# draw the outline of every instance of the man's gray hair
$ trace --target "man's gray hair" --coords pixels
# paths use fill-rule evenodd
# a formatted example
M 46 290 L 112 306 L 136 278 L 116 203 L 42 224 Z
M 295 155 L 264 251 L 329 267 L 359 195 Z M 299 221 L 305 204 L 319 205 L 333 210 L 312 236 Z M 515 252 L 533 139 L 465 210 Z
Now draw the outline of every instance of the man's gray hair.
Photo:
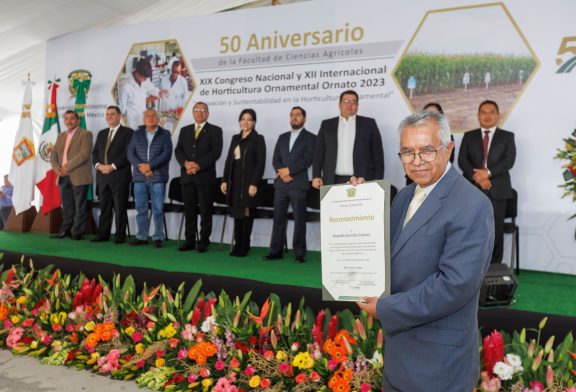
M 438 135 L 441 141 L 442 145 L 444 145 L 451 141 L 451 135 L 450 126 L 447 118 L 441 113 L 433 111 L 418 111 L 405 118 L 400 124 L 398 129 L 400 136 L 404 129 L 410 127 L 417 127 L 434 122 L 439 126 L 439 133 Z

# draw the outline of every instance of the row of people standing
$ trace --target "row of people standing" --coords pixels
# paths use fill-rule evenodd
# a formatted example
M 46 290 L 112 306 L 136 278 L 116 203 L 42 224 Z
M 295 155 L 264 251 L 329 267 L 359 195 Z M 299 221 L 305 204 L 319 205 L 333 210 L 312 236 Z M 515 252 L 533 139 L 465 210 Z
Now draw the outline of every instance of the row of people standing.
M 274 221 L 269 253 L 264 258 L 271 260 L 282 258 L 287 219 L 287 209 L 290 204 L 294 212 L 295 224 L 293 243 L 295 262 L 304 262 L 306 251 L 306 194 L 308 190 L 308 168 L 312 166 L 312 187 L 347 182 L 352 175 L 371 180 L 384 178 L 384 155 L 380 133 L 374 119 L 357 115 L 359 103 L 357 93 L 350 90 L 342 93 L 339 102 L 340 115 L 323 121 L 317 136 L 305 130 L 306 112 L 302 107 L 293 107 L 290 114 L 291 130 L 280 135 L 274 150 L 273 165 L 276 172 Z M 120 124 L 121 114 L 116 106 L 107 107 L 106 117 L 109 127 L 99 132 L 92 154 L 97 180 L 101 211 L 100 223 L 95 242 L 109 241 L 113 212 L 116 219 L 116 243 L 126 242 L 126 209 L 131 180 L 134 184 L 134 195 L 137 212 L 138 233 L 132 245 L 148 244 L 148 204 L 152 207 L 155 230 L 151 238 L 155 247 L 161 247 L 163 238 L 163 209 L 172 145 L 170 132 L 160 127 L 157 113 L 153 110 L 144 111 L 144 126 L 134 132 Z M 208 122 L 209 112 L 206 103 L 198 102 L 193 107 L 194 124 L 182 128 L 174 152 L 181 169 L 181 182 L 186 222 L 186 240 L 179 250 L 185 251 L 195 249 L 201 252 L 207 251 L 212 228 L 212 209 L 216 177 L 216 164 L 222 153 L 222 129 Z M 227 195 L 234 223 L 234 245 L 230 255 L 245 256 L 249 250 L 259 183 L 264 173 L 266 154 L 265 138 L 256 131 L 256 112 L 246 108 L 239 115 L 240 133 L 234 135 L 228 151 L 220 190 Z M 77 174 L 81 165 L 55 166 L 61 188 L 65 219 L 58 238 L 70 236 L 81 240 L 85 225 L 81 216 L 86 207 L 79 199 L 84 192 L 76 187 L 91 183 L 91 171 L 83 167 L 80 183 Z M 465 175 L 491 196 L 492 181 L 486 175 L 494 175 L 474 161 L 467 165 L 468 153 L 467 147 L 458 159 Z M 67 112 L 65 116 L 66 134 L 59 137 L 53 156 L 62 156 L 69 145 L 78 148 L 73 142 L 78 120 L 76 112 Z M 496 180 L 507 177 L 510 184 L 507 168 L 513 164 L 515 153 L 512 136 L 511 143 L 506 142 L 506 166 L 496 170 Z M 480 105 L 479 121 L 486 126 L 484 111 L 488 108 L 492 111 L 491 123 L 499 120 L 497 104 L 488 100 Z M 81 153 L 70 151 L 76 162 L 86 157 L 85 149 L 92 149 L 84 136 Z M 509 141 L 508 133 L 500 130 L 505 140 Z M 488 160 L 500 162 L 500 155 Z M 197 231 L 199 215 L 201 229 Z

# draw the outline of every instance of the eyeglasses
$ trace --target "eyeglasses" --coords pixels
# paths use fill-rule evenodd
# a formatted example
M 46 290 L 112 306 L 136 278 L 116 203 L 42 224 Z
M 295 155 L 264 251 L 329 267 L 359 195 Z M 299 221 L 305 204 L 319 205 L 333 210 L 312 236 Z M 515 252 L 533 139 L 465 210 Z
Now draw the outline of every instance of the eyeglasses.
M 340 102 L 347 105 L 355 105 L 359 102 L 356 100 L 355 100 L 344 99 Z
M 437 152 L 442 149 L 447 147 L 449 143 L 447 143 L 442 145 L 436 149 L 424 149 L 423 151 L 417 152 L 409 151 L 399 152 L 398 155 L 400 159 L 403 164 L 410 164 L 414 162 L 417 154 L 421 161 L 427 163 L 435 161 L 437 158 Z
M 208 111 L 205 109 L 193 109 L 193 112 L 202 113 L 204 113 Z

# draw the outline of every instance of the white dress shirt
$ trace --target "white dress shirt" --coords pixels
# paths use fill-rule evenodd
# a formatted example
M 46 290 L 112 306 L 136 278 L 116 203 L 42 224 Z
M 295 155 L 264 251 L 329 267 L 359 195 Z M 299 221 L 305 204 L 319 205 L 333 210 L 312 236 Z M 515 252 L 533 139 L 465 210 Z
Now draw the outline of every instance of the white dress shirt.
M 347 119 L 341 116 L 339 117 L 338 130 L 337 155 L 335 173 L 336 175 L 345 176 L 354 175 L 353 157 L 353 153 L 356 131 L 356 116 L 352 116 Z

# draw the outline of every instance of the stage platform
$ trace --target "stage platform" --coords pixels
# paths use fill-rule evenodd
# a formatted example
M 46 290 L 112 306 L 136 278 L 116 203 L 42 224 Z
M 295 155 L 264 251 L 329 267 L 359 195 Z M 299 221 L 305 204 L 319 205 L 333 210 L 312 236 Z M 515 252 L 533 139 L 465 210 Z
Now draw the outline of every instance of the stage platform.
M 52 263 L 66 273 L 74 274 L 81 271 L 90 276 L 102 275 L 104 279 L 109 279 L 116 273 L 126 276 L 130 273 L 140 287 L 146 282 L 150 285 L 164 283 L 175 288 L 184 281 L 190 284 L 202 278 L 204 292 L 213 291 L 218 293 L 222 290 L 233 296 L 251 291 L 254 300 L 263 302 L 270 292 L 278 294 L 285 304 L 291 302 L 296 305 L 302 298 L 315 311 L 327 307 L 334 311 L 346 309 L 357 312 L 355 303 L 327 302 L 321 301 L 321 269 L 319 252 L 309 252 L 305 264 L 296 264 L 290 251 L 282 260 L 266 261 L 261 258 L 267 253 L 267 248 L 253 248 L 247 258 L 229 257 L 229 244 L 220 249 L 218 244 L 212 244 L 208 252 L 201 254 L 195 251 L 179 252 L 175 241 L 166 241 L 160 250 L 150 246 L 131 247 L 127 244 L 101 243 L 92 243 L 88 240 L 54 239 L 44 234 L 27 233 L 23 234 L 0 231 L 0 252 L 4 253 L 3 264 L 19 263 L 23 255 L 27 262 L 30 258 L 39 269 Z M 501 329 L 510 331 L 524 327 L 535 328 L 542 317 L 549 316 L 550 320 L 545 332 L 562 336 L 576 328 L 576 303 L 573 299 L 576 294 L 576 276 L 522 270 L 518 277 L 519 283 L 513 304 L 506 307 L 480 309 L 479 324 L 485 330 Z

